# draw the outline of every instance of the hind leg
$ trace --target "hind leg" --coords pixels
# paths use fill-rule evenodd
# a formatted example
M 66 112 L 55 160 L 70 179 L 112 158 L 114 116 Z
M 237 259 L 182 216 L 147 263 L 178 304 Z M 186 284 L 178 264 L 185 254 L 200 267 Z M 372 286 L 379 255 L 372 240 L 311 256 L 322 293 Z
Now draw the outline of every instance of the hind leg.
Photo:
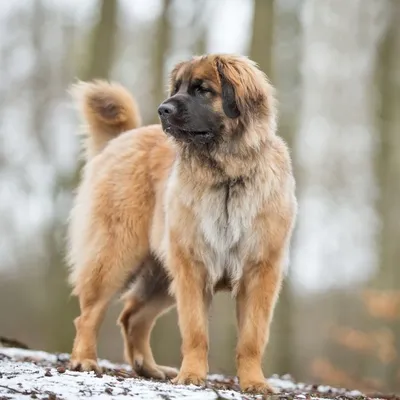
M 114 245 L 117 236 L 113 241 L 111 235 L 109 240 L 104 242 L 104 246 L 97 252 L 88 251 L 92 258 L 81 266 L 75 287 L 74 292 L 79 298 L 81 314 L 75 321 L 76 332 L 71 359 L 70 368 L 81 370 L 100 370 L 97 363 L 97 335 L 106 310 L 112 298 L 125 284 L 128 274 L 140 266 L 145 256 L 145 246 L 129 246 L 127 241 L 122 249 L 119 241 L 118 246 Z
M 141 274 L 134 282 L 130 291 L 124 296 L 125 300 L 125 306 L 119 317 L 118 321 L 124 341 L 124 351 L 125 359 L 131 364 L 133 369 L 140 375 L 149 378 L 159 379 L 174 378 L 178 372 L 175 368 L 165 366 L 157 365 L 153 356 L 150 344 L 150 340 L 151 332 L 158 317 L 168 311 L 175 303 L 175 299 L 168 294 L 169 281 L 163 268 L 156 260 L 150 259 L 141 269 Z
M 178 371 L 170 367 L 157 365 L 154 359 L 150 345 L 150 338 L 151 332 L 157 318 L 173 306 L 174 302 L 172 298 L 157 298 L 151 299 L 144 304 L 133 297 L 125 303 L 125 307 L 119 318 L 119 323 L 121 327 L 121 332 L 124 339 L 124 354 L 126 359 L 138 374 L 147 378 L 161 379 L 172 378 L 176 376 Z

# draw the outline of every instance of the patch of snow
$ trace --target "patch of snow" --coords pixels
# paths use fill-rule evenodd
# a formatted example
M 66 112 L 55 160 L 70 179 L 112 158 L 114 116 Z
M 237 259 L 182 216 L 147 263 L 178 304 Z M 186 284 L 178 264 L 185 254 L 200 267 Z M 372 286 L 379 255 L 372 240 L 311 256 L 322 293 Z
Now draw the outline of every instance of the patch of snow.
M 322 393 L 326 393 L 330 391 L 332 388 L 328 386 L 323 385 L 319 385 L 317 389 L 318 391 Z
M 238 378 L 215 374 L 208 375 L 207 387 L 203 388 L 192 385 L 172 385 L 171 383 L 131 377 L 114 376 L 113 371 L 131 371 L 130 365 L 122 364 L 114 364 L 107 360 L 99 360 L 99 365 L 109 370 L 109 374 L 97 375 L 93 372 L 78 372 L 65 369 L 66 363 L 69 359 L 69 354 L 51 354 L 41 351 L 34 351 L 12 348 L 0 348 L 0 398 L 15 399 L 33 398 L 42 399 L 56 398 L 61 399 L 82 399 L 91 397 L 97 399 L 125 399 L 129 396 L 140 399 L 183 399 L 206 400 L 223 399 L 227 400 L 252 399 L 262 399 L 261 395 L 252 396 L 238 392 Z M 290 375 L 283 376 L 273 375 L 267 381 L 281 393 L 271 397 L 271 399 L 288 398 L 303 400 L 309 398 L 314 400 L 339 397 L 344 399 L 365 398 L 363 394 L 356 390 L 349 391 L 324 385 L 312 385 L 295 382 Z
M 16 363 L 8 360 L 1 362 L 0 393 L 16 399 L 21 398 L 21 394 L 29 398 L 32 393 L 44 394 L 50 392 L 65 399 L 78 399 L 86 397 L 94 397 L 98 399 L 110 399 L 110 395 L 115 399 L 126 399 L 127 395 L 140 397 L 142 399 L 162 399 L 167 397 L 171 399 L 185 398 L 198 399 L 217 399 L 217 394 L 210 390 L 200 389 L 194 386 L 175 386 L 162 382 L 156 382 L 133 378 L 129 378 L 119 382 L 115 377 L 104 375 L 99 378 L 93 373 L 67 371 L 60 375 L 54 367 L 49 370 L 51 376 L 46 376 L 44 368 L 39 367 L 31 363 L 25 362 Z M 230 399 L 241 399 L 240 393 L 225 391 Z M 105 392 L 108 388 L 109 393 Z
M 357 396 L 363 396 L 363 395 L 360 391 L 356 390 L 353 390 L 349 392 L 349 395 L 356 397 Z
M 290 380 L 272 377 L 268 379 L 268 381 L 273 387 L 278 388 L 282 391 L 283 390 L 287 391 L 294 390 L 297 388 L 297 384 Z
M 5 395 L 11 399 L 30 398 L 33 393 L 39 398 L 47 398 L 50 393 L 64 399 L 79 399 L 89 397 L 100 399 L 126 399 L 127 395 L 142 399 L 181 399 L 188 398 L 196 400 L 217 399 L 219 394 L 227 399 L 238 400 L 243 398 L 239 392 L 228 390 L 218 390 L 218 394 L 215 391 L 194 386 L 172 385 L 170 383 L 153 381 L 136 378 L 129 378 L 122 380 L 105 374 L 98 378 L 93 372 L 84 372 L 66 371 L 60 374 L 56 368 L 45 368 L 37 365 L 32 362 L 14 362 L 28 357 L 33 360 L 39 360 L 54 363 L 64 356 L 69 357 L 68 355 L 56 355 L 43 352 L 9 348 L 1 348 L 0 353 L 11 359 L 0 360 L 0 395 Z M 99 365 L 115 369 L 128 366 L 114 364 L 102 359 Z
M 21 359 L 25 357 L 29 357 L 34 358 L 39 360 L 43 360 L 54 363 L 57 361 L 57 357 L 55 354 L 51 354 L 43 351 L 35 351 L 16 348 L 1 348 L 0 351 L 3 354 L 14 359 Z M 68 354 L 67 357 L 69 358 Z

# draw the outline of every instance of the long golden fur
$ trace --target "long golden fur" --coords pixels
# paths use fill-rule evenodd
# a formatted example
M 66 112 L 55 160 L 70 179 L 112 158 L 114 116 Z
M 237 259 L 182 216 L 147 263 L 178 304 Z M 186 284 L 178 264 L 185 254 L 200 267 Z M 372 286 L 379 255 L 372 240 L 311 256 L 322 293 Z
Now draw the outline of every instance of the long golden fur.
M 274 91 L 264 74 L 246 57 L 219 54 L 197 57 L 177 65 L 171 73 L 170 97 L 159 107 L 162 124 L 138 128 L 139 118 L 134 101 L 122 86 L 102 82 L 80 83 L 74 87 L 87 128 L 86 154 L 87 161 L 71 215 L 69 234 L 70 280 L 80 303 L 81 315 L 75 320 L 76 334 L 71 361 L 72 369 L 97 369 L 96 338 L 106 307 L 114 295 L 124 289 L 125 307 L 119 319 L 125 344 L 125 356 L 137 372 L 145 376 L 158 378 L 173 377 L 175 383 L 202 385 L 208 371 L 208 344 L 207 313 L 214 291 L 222 289 L 232 291 L 237 303 L 238 339 L 236 354 L 238 378 L 243 391 L 267 393 L 273 390 L 266 382 L 261 367 L 262 356 L 268 340 L 270 323 L 281 285 L 283 271 L 297 210 L 290 157 L 286 145 L 276 134 L 276 115 Z M 157 317 L 176 303 L 182 342 L 182 364 L 179 371 L 155 363 L 149 343 L 151 331 Z

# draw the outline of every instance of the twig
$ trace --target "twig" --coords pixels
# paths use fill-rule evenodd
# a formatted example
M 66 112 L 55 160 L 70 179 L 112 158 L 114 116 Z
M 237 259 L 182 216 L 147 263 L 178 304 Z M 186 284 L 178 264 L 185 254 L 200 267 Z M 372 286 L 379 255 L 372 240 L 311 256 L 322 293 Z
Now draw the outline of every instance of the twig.
M 13 392 L 16 393 L 26 395 L 31 394 L 31 392 L 25 391 L 20 391 L 16 389 L 3 385 L 0 385 L 0 387 L 1 387 L 8 390 Z

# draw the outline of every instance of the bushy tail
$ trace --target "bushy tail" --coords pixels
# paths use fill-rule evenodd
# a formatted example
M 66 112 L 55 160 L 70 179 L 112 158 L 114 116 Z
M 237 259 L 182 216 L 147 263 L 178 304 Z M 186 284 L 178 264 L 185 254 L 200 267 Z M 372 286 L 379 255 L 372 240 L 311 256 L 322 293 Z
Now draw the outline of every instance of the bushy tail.
M 139 111 L 136 102 L 128 91 L 121 85 L 100 80 L 89 82 L 78 82 L 71 87 L 70 91 L 78 105 L 82 117 L 85 123 L 86 143 L 85 141 L 86 159 L 91 159 L 102 151 L 109 141 L 126 131 L 139 127 L 141 122 Z

